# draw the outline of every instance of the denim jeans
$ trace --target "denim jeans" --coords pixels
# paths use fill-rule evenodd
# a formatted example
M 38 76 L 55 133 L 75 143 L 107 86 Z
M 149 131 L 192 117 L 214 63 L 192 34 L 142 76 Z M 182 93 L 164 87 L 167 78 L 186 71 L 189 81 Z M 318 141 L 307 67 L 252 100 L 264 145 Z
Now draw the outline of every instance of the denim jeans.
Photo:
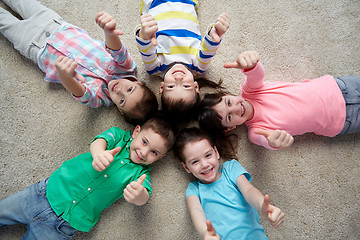
M 344 77 L 334 77 L 343 95 L 346 105 L 346 117 L 343 130 L 338 134 L 340 135 L 344 134 L 348 134 L 360 132 L 360 77 L 354 76 L 348 76 Z
M 64 220 L 61 216 L 57 216 L 51 207 L 46 197 L 47 179 L 30 186 L 25 189 L 10 196 L 0 201 L 0 227 L 17 224 L 23 224 L 28 226 L 28 230 L 22 239 L 70 239 L 76 234 L 77 230 L 71 227 L 68 222 Z

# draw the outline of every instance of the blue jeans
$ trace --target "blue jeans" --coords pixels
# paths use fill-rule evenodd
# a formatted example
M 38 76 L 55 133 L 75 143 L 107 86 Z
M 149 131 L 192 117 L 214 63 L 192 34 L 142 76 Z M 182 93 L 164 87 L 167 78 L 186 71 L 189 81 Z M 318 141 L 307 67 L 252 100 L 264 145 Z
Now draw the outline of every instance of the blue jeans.
M 51 207 L 46 197 L 47 179 L 30 186 L 25 189 L 10 196 L 6 199 L 0 200 L 0 227 L 17 224 L 23 224 L 28 226 L 28 230 L 22 239 L 70 239 L 76 234 L 77 230 L 71 227 L 68 222 L 64 220 L 61 216 L 57 216 Z
M 345 77 L 336 77 L 335 79 L 343 95 L 346 105 L 346 117 L 343 129 L 339 134 L 340 135 L 344 134 L 348 134 L 360 132 L 360 77 L 354 76 L 349 76 Z

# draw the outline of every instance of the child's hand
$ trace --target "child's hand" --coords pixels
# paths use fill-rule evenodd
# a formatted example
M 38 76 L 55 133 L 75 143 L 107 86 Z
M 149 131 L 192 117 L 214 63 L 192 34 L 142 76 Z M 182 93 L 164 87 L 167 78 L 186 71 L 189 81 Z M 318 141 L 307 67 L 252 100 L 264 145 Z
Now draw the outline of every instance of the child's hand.
M 250 69 L 254 68 L 260 59 L 259 54 L 255 51 L 247 51 L 242 53 L 237 57 L 237 58 L 235 62 L 227 63 L 224 64 L 224 67 L 227 68 L 233 68 L 246 69 Z
M 67 57 L 63 56 L 59 56 L 56 61 L 55 64 L 55 68 L 56 66 L 58 76 L 61 81 L 66 81 L 73 80 L 75 76 L 79 81 L 83 83 L 86 82 L 85 78 L 80 74 L 75 71 L 77 65 L 78 64 L 71 59 Z
M 212 224 L 210 220 L 207 220 L 206 222 L 207 228 L 207 232 L 205 233 L 204 240 L 220 240 L 220 236 L 217 234 L 215 229 Z
M 124 197 L 127 202 L 132 203 L 137 205 L 141 205 L 145 204 L 149 197 L 149 195 L 147 191 L 143 185 L 142 185 L 144 181 L 146 178 L 146 174 L 142 174 L 138 180 L 139 181 L 134 181 L 127 185 L 127 186 L 124 190 Z
M 158 27 L 157 22 L 154 17 L 150 14 L 145 14 L 140 17 L 141 27 L 139 34 L 139 37 L 145 40 L 151 40 L 152 43 L 155 47 L 157 45 L 156 34 L 157 30 L 158 32 Z
M 279 227 L 283 224 L 284 220 L 284 213 L 278 208 L 274 206 L 269 204 L 270 199 L 269 195 L 265 195 L 264 200 L 262 207 L 262 211 L 263 213 L 274 228 L 278 228 Z
M 280 149 L 289 148 L 292 144 L 294 140 L 292 136 L 290 134 L 283 130 L 276 130 L 274 131 L 268 130 L 257 129 L 253 131 L 255 132 L 253 133 L 265 136 L 267 138 L 268 142 L 271 147 Z
M 116 22 L 114 18 L 109 14 L 105 12 L 100 12 L 96 15 L 95 19 L 96 23 L 103 29 L 106 34 L 113 35 L 123 35 L 123 32 L 120 30 L 116 29 Z
M 226 33 L 230 26 L 231 19 L 230 18 L 226 13 L 222 13 L 218 18 L 210 31 L 209 35 L 218 43 L 220 42 L 220 39 L 222 35 Z
M 95 156 L 93 156 L 93 160 L 92 165 L 93 166 L 95 170 L 100 171 L 100 172 L 104 170 L 110 165 L 114 158 L 114 156 L 122 149 L 119 147 L 117 147 L 111 150 L 107 150 L 100 153 Z

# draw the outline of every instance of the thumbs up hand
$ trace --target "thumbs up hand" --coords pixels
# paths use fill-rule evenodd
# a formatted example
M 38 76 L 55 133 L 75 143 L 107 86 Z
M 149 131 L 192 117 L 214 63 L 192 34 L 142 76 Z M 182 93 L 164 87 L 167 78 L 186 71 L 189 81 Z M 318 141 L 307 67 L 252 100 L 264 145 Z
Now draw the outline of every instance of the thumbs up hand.
M 279 227 L 283 224 L 284 220 L 284 213 L 278 208 L 274 206 L 269 203 L 270 199 L 269 195 L 265 195 L 263 204 L 262 205 L 262 211 L 263 213 L 274 228 L 278 228 Z
M 136 205 L 142 205 L 146 203 L 149 198 L 149 194 L 148 192 L 142 184 L 146 178 L 146 174 L 144 174 L 140 176 L 140 178 L 136 181 L 134 181 L 127 185 L 127 186 L 124 190 L 124 197 L 127 202 L 132 203 Z
M 217 234 L 215 229 L 212 224 L 210 220 L 207 220 L 206 222 L 207 228 L 207 232 L 205 233 L 204 240 L 220 240 L 220 236 Z
M 122 149 L 119 147 L 117 147 L 111 150 L 107 150 L 95 155 L 95 157 L 93 154 L 93 160 L 92 165 L 96 171 L 102 171 L 104 170 L 110 165 L 114 158 L 114 156 Z
M 276 131 L 271 130 L 255 129 L 254 132 L 255 134 L 262 135 L 266 138 L 267 138 L 268 142 L 271 147 L 280 149 L 289 148 L 292 144 L 294 140 L 292 136 L 290 134 L 283 130 L 274 130 Z

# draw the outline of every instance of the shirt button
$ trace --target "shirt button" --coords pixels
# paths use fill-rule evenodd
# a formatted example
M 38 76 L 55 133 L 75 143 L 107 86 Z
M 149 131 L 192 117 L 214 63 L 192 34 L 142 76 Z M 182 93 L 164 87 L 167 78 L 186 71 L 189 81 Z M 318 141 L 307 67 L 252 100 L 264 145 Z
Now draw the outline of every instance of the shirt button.
M 50 36 L 50 32 L 46 32 L 45 34 L 47 38 L 48 37 Z
M 112 65 L 107 68 L 110 70 L 114 70 L 114 65 L 113 67 Z
M 121 161 L 121 164 L 124 164 L 124 161 Z
M 74 205 L 76 202 L 74 199 L 73 201 Z
M 88 188 L 88 191 L 91 191 L 91 188 Z
M 105 174 L 104 176 L 106 179 L 107 175 L 107 174 Z

